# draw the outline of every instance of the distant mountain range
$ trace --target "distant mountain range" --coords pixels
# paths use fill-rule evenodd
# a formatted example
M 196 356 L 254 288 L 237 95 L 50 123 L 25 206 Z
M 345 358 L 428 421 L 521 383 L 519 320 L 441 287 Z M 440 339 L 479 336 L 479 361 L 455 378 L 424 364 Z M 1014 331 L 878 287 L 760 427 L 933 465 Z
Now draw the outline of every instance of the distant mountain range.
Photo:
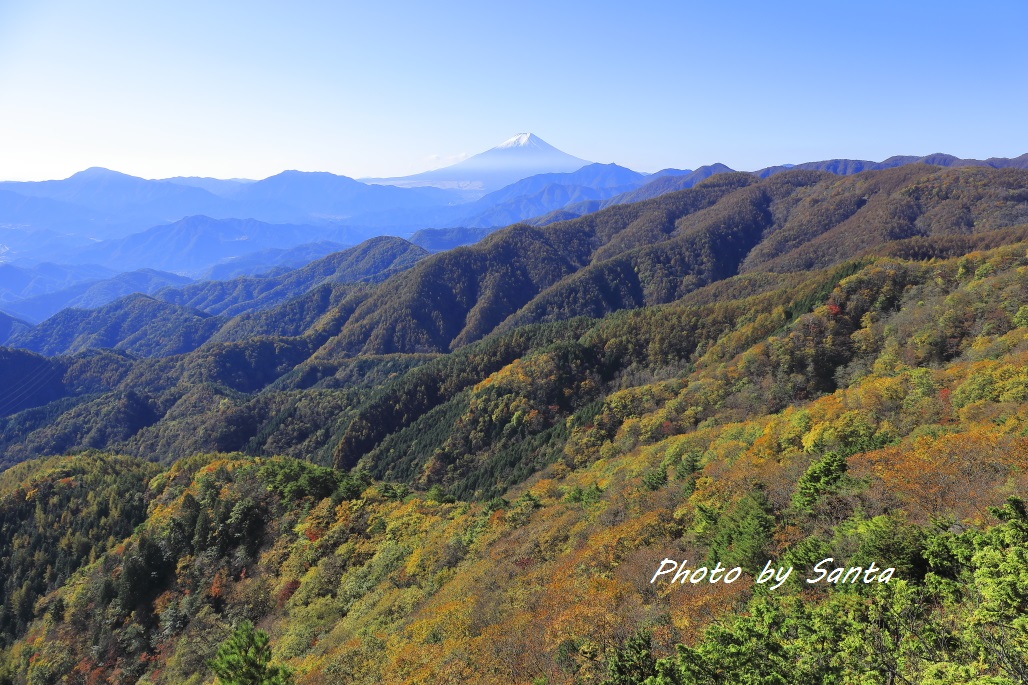
M 260 275 L 275 271 L 294 269 L 331 254 L 345 249 L 347 245 L 326 240 L 322 240 L 286 248 L 270 248 L 227 259 L 217 263 L 196 275 L 197 280 L 226 280 L 244 276 Z
M 147 180 L 100 168 L 93 168 L 57 181 L 0 183 L 0 225 L 51 230 L 102 239 L 120 237 L 155 225 L 172 223 L 187 216 L 202 215 L 220 219 L 254 219 L 271 223 L 322 224 L 341 223 L 361 214 L 389 209 L 420 209 L 446 205 L 461 200 L 460 195 L 435 188 L 402 188 L 365 184 L 346 177 L 323 172 L 287 171 L 253 183 L 235 183 L 219 188 L 217 194 L 203 188 L 164 180 Z M 214 189 L 214 184 L 205 181 L 204 186 Z
M 34 182 L 0 182 L 0 260 L 51 261 L 56 247 L 78 247 L 88 240 L 121 238 L 160 225 L 171 225 L 186 217 L 201 215 L 216 219 L 250 219 L 275 224 L 364 227 L 374 234 L 408 235 L 423 228 L 478 227 L 500 226 L 562 210 L 577 216 L 617 203 L 636 201 L 671 190 L 687 188 L 712 174 L 733 170 L 719 163 L 692 170 L 667 169 L 648 176 L 613 164 L 597 165 L 560 151 L 533 134 L 523 133 L 454 165 L 408 177 L 357 180 L 325 172 L 286 171 L 262 180 L 179 177 L 152 181 L 101 168 L 91 168 L 61 180 Z M 1026 167 L 1028 154 L 1012 159 L 992 158 L 985 161 L 935 154 L 923 157 L 895 156 L 881 162 L 839 159 L 771 167 L 754 172 L 762 178 L 789 168 L 830 171 L 842 175 L 915 163 L 951 166 Z M 310 235 L 304 242 L 320 241 L 324 236 Z
M 409 234 L 421 228 L 452 225 L 488 212 L 497 201 L 455 209 L 481 198 L 486 193 L 534 175 L 574 172 L 589 163 L 562 152 L 531 134 L 523 134 L 458 164 L 423 175 L 421 180 L 387 179 L 382 183 L 367 183 L 325 172 L 286 171 L 262 180 L 185 177 L 149 180 L 101 168 L 86 169 L 65 179 L 36 182 L 0 182 L 0 260 L 27 264 L 53 260 L 56 255 L 68 255 L 92 242 L 117 240 L 161 226 L 175 225 L 187 217 L 203 216 L 217 220 L 253 220 L 269 224 L 285 224 L 324 228 L 368 229 L 349 243 L 380 234 Z M 477 218 L 477 224 L 499 225 L 553 209 L 553 205 L 595 197 L 595 193 L 579 190 L 550 192 L 550 197 L 524 202 L 521 211 L 500 208 L 493 218 Z M 331 238 L 331 232 L 312 229 L 297 242 L 275 247 L 284 248 Z M 241 242 L 229 257 L 237 257 L 268 246 Z M 172 265 L 147 262 L 130 267 L 166 269 Z M 581 180 L 567 179 L 562 183 L 582 185 Z M 444 179 L 453 177 L 461 181 L 455 184 Z
M 176 184 L 200 188 L 213 194 L 225 197 L 229 197 L 239 191 L 243 186 L 253 183 L 255 180 L 245 179 L 219 179 L 207 177 L 173 177 L 162 180 Z
M 48 263 L 42 263 L 29 267 L 25 267 L 0 263 L 0 309 L 6 303 L 54 292 L 82 282 L 100 280 L 114 276 L 118 272 L 93 264 L 84 264 L 71 266 Z
M 841 178 L 826 171 L 794 169 L 765 177 L 712 166 L 695 172 L 663 174 L 629 193 L 659 193 L 650 199 L 617 203 L 592 214 L 536 227 L 520 223 L 497 231 L 471 228 L 419 234 L 423 248 L 397 237 L 378 237 L 293 270 L 262 276 L 171 285 L 148 294 L 128 294 L 94 309 L 66 308 L 31 328 L 20 315 L 0 316 L 0 335 L 7 346 L 47 355 L 72 354 L 109 347 L 139 358 L 189 354 L 189 383 L 216 371 L 228 390 L 251 392 L 296 366 L 296 378 L 322 378 L 358 358 L 381 355 L 444 355 L 493 335 L 520 330 L 527 325 L 600 318 L 616 311 L 674 303 L 716 282 L 743 292 L 787 285 L 795 275 L 881 255 L 943 257 L 1024 241 L 1028 235 L 1027 172 L 1014 169 L 946 169 L 912 164 Z M 51 266 L 28 274 L 8 269 L 8 293 L 34 292 L 31 282 L 46 275 L 51 282 L 85 281 L 91 271 Z M 374 444 L 379 419 L 372 417 L 354 438 L 334 449 L 341 465 Z M 462 232 L 481 239 L 476 245 L 429 255 Z M 83 296 L 113 290 L 119 277 L 109 277 L 103 285 L 82 288 Z M 608 188 L 631 176 L 618 168 L 607 168 Z M 784 310 L 760 325 L 774 329 L 794 314 Z M 149 283 L 169 275 L 144 271 L 134 277 Z M 657 192 L 669 184 L 691 184 L 688 189 Z M 264 370 L 255 376 L 248 366 L 258 362 Z M 546 178 L 524 188 L 547 188 Z M 714 288 L 707 295 L 716 298 L 726 294 Z M 175 359 L 160 369 L 179 368 Z
M 486 195 L 475 201 L 415 214 L 407 210 L 394 210 L 361 217 L 362 221 L 371 226 L 417 229 L 435 226 L 481 228 L 500 227 L 542 215 L 574 203 L 608 198 L 638 187 L 648 181 L 651 177 L 614 164 L 597 164 L 584 166 L 572 172 L 537 174 L 520 180 Z
M 79 282 L 60 290 L 32 296 L 4 305 L 3 308 L 10 314 L 32 323 L 40 322 L 66 308 L 94 309 L 118 298 L 135 293 L 150 294 L 168 286 L 182 286 L 191 282 L 191 279 L 171 273 L 147 269 L 141 269 L 124 273 L 120 273 L 108 278 Z
M 147 294 L 183 279 L 220 280 L 265 273 L 278 274 L 380 234 L 404 237 L 432 252 L 477 242 L 497 228 L 520 222 L 537 227 L 574 219 L 617 205 L 638 202 L 692 187 L 712 176 L 734 172 L 720 162 L 692 169 L 667 169 L 648 175 L 614 164 L 595 164 L 562 152 L 531 133 L 523 133 L 459 163 L 441 169 L 401 178 L 359 180 L 324 172 L 286 171 L 262 180 L 181 177 L 151 181 L 100 168 L 87 169 L 61 181 L 0 182 L 0 308 L 16 318 L 38 321 L 66 306 L 99 306 L 126 293 L 126 287 Z M 1028 168 L 1028 156 L 974 160 L 939 153 L 926 156 L 894 156 L 881 162 L 841 159 L 768 167 L 752 173 L 764 179 L 791 169 L 847 175 L 914 164 L 954 167 Z
M 283 274 L 193 283 L 173 275 L 156 272 L 136 272 L 93 284 L 81 284 L 79 300 L 68 299 L 68 306 L 34 327 L 16 318 L 0 313 L 0 343 L 51 355 L 104 347 L 120 349 L 142 356 L 165 356 L 195 349 L 221 330 L 222 339 L 243 339 L 262 324 L 255 313 L 309 294 L 321 309 L 337 301 L 335 295 L 346 293 L 346 284 L 374 283 L 406 269 L 428 255 L 427 251 L 399 238 L 379 237 Z M 86 298 L 103 288 L 112 293 L 132 276 L 139 285 L 137 289 L 126 288 L 99 303 L 86 305 Z M 46 299 L 67 298 L 70 290 L 19 303 L 24 308 L 46 305 Z M 280 333 L 288 317 L 279 312 L 273 319 Z M 246 313 L 251 315 L 226 328 L 230 316 Z M 298 334 L 313 323 L 301 314 Z M 302 301 L 294 309 L 305 310 Z
M 325 226 L 270 224 L 252 219 L 214 219 L 207 216 L 189 216 L 171 224 L 158 226 L 125 237 L 102 241 L 61 255 L 63 261 L 76 260 L 124 270 L 151 268 L 186 274 L 198 273 L 219 263 L 241 255 L 274 248 L 285 249 L 320 240 L 328 240 L 345 245 L 353 244 L 369 237 L 364 231 L 343 226 Z
M 944 167 L 964 167 L 971 166 L 997 168 L 1013 168 L 1024 169 L 1028 168 L 1028 153 L 1015 158 L 990 158 L 986 160 L 964 159 L 942 153 L 937 153 L 921 157 L 911 156 L 893 156 L 881 162 L 862 160 L 836 159 L 792 165 L 783 165 L 765 168 L 755 172 L 759 177 L 764 178 L 779 172 L 794 169 L 826 171 L 839 175 L 849 175 L 866 171 L 886 169 L 911 164 L 925 164 Z

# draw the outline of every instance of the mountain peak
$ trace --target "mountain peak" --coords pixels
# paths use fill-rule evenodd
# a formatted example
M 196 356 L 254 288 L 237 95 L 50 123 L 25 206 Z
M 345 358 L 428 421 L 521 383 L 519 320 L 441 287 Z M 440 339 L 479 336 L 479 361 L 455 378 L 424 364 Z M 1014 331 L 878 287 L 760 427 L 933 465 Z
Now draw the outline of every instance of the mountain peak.
M 496 146 L 492 149 L 506 149 L 524 147 L 540 147 L 551 148 L 552 146 L 531 133 L 519 133 Z
M 113 178 L 136 178 L 126 174 L 101 167 L 91 167 L 82 171 L 76 173 L 69 177 L 69 179 L 89 180 Z
M 442 188 L 458 188 L 465 191 L 486 193 L 493 191 L 534 175 L 550 173 L 567 173 L 575 171 L 591 163 L 563 152 L 529 132 L 519 133 L 496 146 L 453 165 L 406 177 L 387 179 L 363 179 L 369 182 L 408 186 L 434 186 Z

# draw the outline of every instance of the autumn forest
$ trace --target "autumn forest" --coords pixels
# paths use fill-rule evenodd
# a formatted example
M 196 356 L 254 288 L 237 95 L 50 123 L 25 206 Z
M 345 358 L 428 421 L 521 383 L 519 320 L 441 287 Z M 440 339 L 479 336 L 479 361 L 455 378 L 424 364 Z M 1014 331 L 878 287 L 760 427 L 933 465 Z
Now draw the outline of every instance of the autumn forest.
M 916 164 L 843 175 L 811 169 L 716 174 L 694 186 L 568 218 L 510 225 L 471 245 L 433 253 L 400 238 L 378 237 L 285 273 L 187 285 L 60 313 L 10 339 L 0 356 L 0 683 L 136 683 L 172 685 L 227 682 L 232 640 L 264 640 L 270 682 L 573 685 L 856 684 L 1012 685 L 1028 678 L 1028 170 Z M 663 559 L 743 570 L 732 583 L 652 581 Z M 892 568 L 888 582 L 805 582 L 815 564 L 830 557 L 831 567 Z M 774 590 L 754 580 L 768 562 L 797 570 Z

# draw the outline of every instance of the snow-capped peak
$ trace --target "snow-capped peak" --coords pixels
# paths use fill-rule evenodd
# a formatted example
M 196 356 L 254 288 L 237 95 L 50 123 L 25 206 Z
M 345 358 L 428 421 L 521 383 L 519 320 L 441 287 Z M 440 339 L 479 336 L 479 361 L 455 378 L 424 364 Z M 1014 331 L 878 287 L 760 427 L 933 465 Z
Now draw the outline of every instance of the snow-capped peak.
M 531 133 L 520 133 L 497 145 L 495 149 L 505 149 L 529 146 L 537 138 Z

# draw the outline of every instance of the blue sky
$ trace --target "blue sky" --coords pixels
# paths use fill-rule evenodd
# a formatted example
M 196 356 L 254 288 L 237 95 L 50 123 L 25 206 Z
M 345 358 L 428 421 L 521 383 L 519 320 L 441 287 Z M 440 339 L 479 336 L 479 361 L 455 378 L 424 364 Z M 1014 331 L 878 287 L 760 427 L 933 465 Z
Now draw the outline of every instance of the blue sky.
M 262 178 L 285 169 L 322 170 L 358 177 L 410 174 L 480 152 L 519 132 L 531 131 L 566 152 L 598 162 L 615 162 L 643 171 L 721 162 L 738 169 L 835 157 L 881 159 L 891 155 L 945 152 L 967 157 L 1014 156 L 1028 152 L 1028 2 L 653 2 L 636 4 L 600 2 L 259 2 L 0 0 L 0 180 L 59 178 L 94 165 L 152 178 L 179 175 Z

